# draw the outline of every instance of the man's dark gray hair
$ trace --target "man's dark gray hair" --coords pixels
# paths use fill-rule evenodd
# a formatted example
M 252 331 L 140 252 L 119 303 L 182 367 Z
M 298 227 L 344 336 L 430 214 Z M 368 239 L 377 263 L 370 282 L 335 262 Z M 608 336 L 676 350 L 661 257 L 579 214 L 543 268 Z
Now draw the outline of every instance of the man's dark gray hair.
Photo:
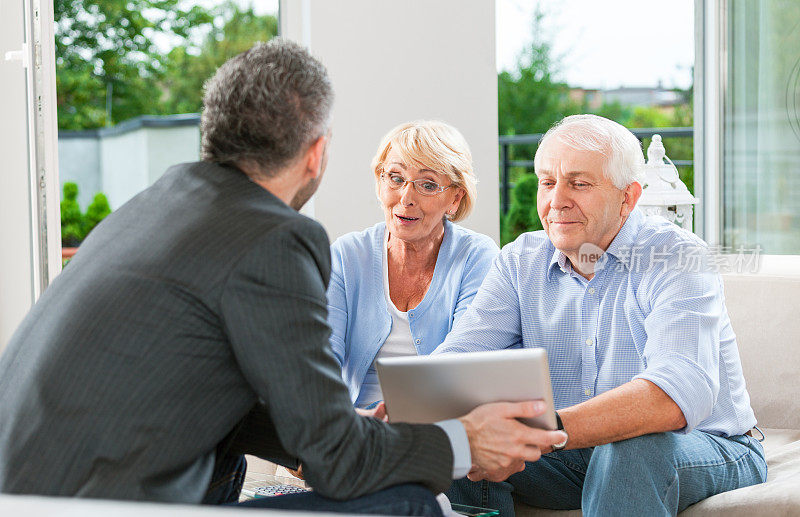
M 293 42 L 276 38 L 267 43 L 258 43 L 250 49 L 227 61 L 206 84 L 201 125 L 202 140 L 201 155 L 203 160 L 224 164 L 255 162 L 264 177 L 272 176 L 291 162 L 303 148 L 327 132 L 333 100 L 333 90 L 325 67 L 304 48 Z

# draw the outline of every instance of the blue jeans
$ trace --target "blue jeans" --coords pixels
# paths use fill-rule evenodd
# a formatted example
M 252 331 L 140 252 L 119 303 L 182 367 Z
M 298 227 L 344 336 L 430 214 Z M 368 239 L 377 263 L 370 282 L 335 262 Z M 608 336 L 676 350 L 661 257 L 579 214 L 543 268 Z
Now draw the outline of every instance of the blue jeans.
M 554 509 L 583 509 L 583 516 L 631 515 L 655 516 L 662 515 L 673 516 L 692 504 L 719 493 L 764 482 L 768 473 L 762 445 L 755 439 L 745 435 L 724 438 L 697 431 L 687 434 L 667 433 L 651 434 L 592 448 L 556 452 L 544 455 L 539 461 L 527 463 L 524 471 L 512 475 L 504 482 L 471 482 L 465 478 L 455 481 L 446 493 L 451 502 L 498 509 L 503 517 L 514 515 L 514 499 L 535 507 Z

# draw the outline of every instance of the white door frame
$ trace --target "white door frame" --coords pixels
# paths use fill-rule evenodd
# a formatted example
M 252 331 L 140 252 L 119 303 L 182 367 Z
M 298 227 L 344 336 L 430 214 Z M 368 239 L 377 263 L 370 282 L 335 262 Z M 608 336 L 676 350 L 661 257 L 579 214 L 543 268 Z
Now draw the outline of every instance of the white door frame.
M 54 24 L 54 9 L 52 0 L 25 0 L 25 41 L 22 49 L 24 53 L 23 64 L 26 68 L 27 90 L 29 158 L 29 173 L 31 185 L 31 229 L 33 284 L 34 302 L 61 270 L 60 210 L 60 187 L 58 174 L 56 88 Z

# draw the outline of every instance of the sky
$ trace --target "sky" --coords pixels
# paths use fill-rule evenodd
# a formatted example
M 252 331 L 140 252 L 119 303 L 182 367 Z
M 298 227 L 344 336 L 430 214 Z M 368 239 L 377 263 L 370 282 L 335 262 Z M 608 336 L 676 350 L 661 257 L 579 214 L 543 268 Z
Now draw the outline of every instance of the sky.
M 544 13 L 542 38 L 551 44 L 554 57 L 558 57 L 559 79 L 573 86 L 607 89 L 623 86 L 656 86 L 660 81 L 664 87 L 688 88 L 692 82 L 692 67 L 694 60 L 694 0 L 496 0 L 496 55 L 498 71 L 513 68 L 521 50 L 532 41 L 531 26 L 537 4 Z M 258 14 L 277 12 L 278 0 L 235 0 L 242 6 L 252 5 Z M 201 5 L 217 5 L 221 0 L 200 0 Z
M 694 62 L 694 0 L 547 0 L 496 0 L 496 46 L 498 70 L 513 68 L 521 49 L 532 41 L 531 22 L 538 3 L 544 13 L 542 38 L 551 44 L 554 56 L 559 56 L 560 79 L 573 86 L 607 89 L 623 86 L 656 86 L 660 80 L 664 87 L 688 88 L 692 82 L 692 66 Z

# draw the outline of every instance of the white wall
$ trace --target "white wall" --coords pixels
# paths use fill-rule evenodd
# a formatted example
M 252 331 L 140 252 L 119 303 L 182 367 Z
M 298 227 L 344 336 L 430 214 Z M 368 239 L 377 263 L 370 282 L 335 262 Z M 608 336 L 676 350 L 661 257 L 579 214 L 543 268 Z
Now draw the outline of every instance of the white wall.
M 12 2 L 3 0 L 0 4 L 0 76 L 0 165 L 0 352 L 4 348 L 13 332 L 30 307 L 33 297 L 31 257 L 31 221 L 30 188 L 28 172 L 27 122 L 25 72 L 20 61 L 5 61 L 5 52 L 21 50 L 24 33 L 22 2 Z
M 78 203 L 84 211 L 95 194 L 103 190 L 100 172 L 100 151 L 101 139 L 88 137 L 84 138 L 69 138 L 59 137 L 58 143 L 59 171 L 60 187 L 66 182 L 75 182 L 79 187 Z
M 101 188 L 107 196 L 112 209 L 116 209 L 157 180 L 169 167 L 182 162 L 197 161 L 199 157 L 199 128 L 195 125 L 170 127 L 145 127 L 118 134 L 103 136 L 100 142 L 100 172 L 102 177 Z
M 79 185 L 79 203 L 82 210 L 86 209 L 96 193 L 101 192 L 106 194 L 113 209 L 117 208 L 142 190 L 156 181 L 170 167 L 179 163 L 199 160 L 200 137 L 199 128 L 196 124 L 183 125 L 167 125 L 159 127 L 138 126 L 120 132 L 114 128 L 97 131 L 73 132 L 68 136 L 60 135 L 58 145 L 61 185 L 69 180 Z
M 134 195 L 149 186 L 147 166 L 147 136 L 145 131 L 139 130 L 106 137 L 100 145 L 100 168 L 102 180 L 102 186 L 112 208 L 118 208 Z
M 200 155 L 200 137 L 199 126 L 182 126 L 158 128 L 145 128 L 139 131 L 146 132 L 147 144 L 147 152 L 148 186 L 158 180 L 168 168 L 179 163 L 197 161 Z
M 326 228 L 332 240 L 349 231 L 364 229 L 383 218 L 375 193 L 369 163 L 382 136 L 396 124 L 415 119 L 441 119 L 455 126 L 464 134 L 473 152 L 475 169 L 480 181 L 478 201 L 473 215 L 461 224 L 499 240 L 499 202 L 497 104 L 497 82 L 495 66 L 495 2 L 491 0 L 472 2 L 460 0 L 339 0 L 283 0 L 280 5 L 283 36 L 307 45 L 329 70 L 336 94 L 334 113 L 332 152 L 326 175 L 315 198 L 314 214 Z

